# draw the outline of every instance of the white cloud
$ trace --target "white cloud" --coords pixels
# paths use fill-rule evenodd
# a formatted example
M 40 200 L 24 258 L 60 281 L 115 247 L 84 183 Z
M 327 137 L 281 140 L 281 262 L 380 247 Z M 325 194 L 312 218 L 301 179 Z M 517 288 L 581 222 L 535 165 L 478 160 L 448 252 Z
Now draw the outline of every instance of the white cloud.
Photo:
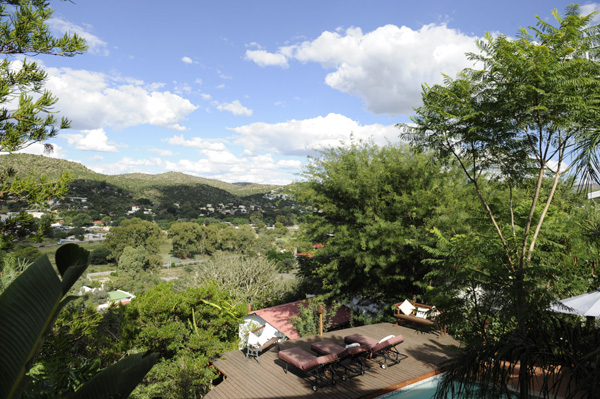
M 69 145 L 74 146 L 77 150 L 108 152 L 118 152 L 116 145 L 108 142 L 108 137 L 103 129 L 95 129 L 93 130 L 82 130 L 80 134 L 63 133 L 59 137 L 67 139 Z
M 230 103 L 224 103 L 217 105 L 217 109 L 221 111 L 228 111 L 236 115 L 240 115 L 251 116 L 253 112 L 252 110 L 247 108 L 241 104 L 239 100 L 235 100 Z
M 476 37 L 466 35 L 457 30 L 448 28 L 445 24 L 430 24 L 416 30 L 403 26 L 387 25 L 365 34 L 360 28 L 350 28 L 345 31 L 337 32 L 326 31 L 314 40 L 279 48 L 276 54 L 282 56 L 287 60 L 295 59 L 305 63 L 312 62 L 318 63 L 327 69 L 334 69 L 325 77 L 325 83 L 336 90 L 361 97 L 365 101 L 367 109 L 375 114 L 407 115 L 412 113 L 412 109 L 420 103 L 421 84 L 425 82 L 431 84 L 442 83 L 442 73 L 452 76 L 463 68 L 473 66 L 466 58 L 464 53 L 476 51 L 475 41 Z M 264 57 L 249 58 L 258 64 L 264 66 Z
M 144 86 L 142 82 L 85 70 L 75 70 L 67 68 L 47 68 L 46 71 L 49 75 L 46 87 L 60 99 L 56 106 L 57 110 L 70 118 L 74 129 L 87 130 L 98 129 L 109 126 L 118 129 L 127 127 L 148 124 L 176 130 L 186 130 L 178 123 L 198 107 L 188 100 L 168 91 L 157 91 Z M 127 83 L 121 85 L 122 80 Z
M 23 149 L 15 152 L 16 153 L 23 153 L 37 155 L 43 155 L 52 158 L 65 159 L 66 155 L 62 147 L 56 144 L 51 143 L 52 147 L 52 151 L 46 153 L 46 149 L 43 143 L 36 142 L 38 143 L 34 143 Z M 1 154 L 6 154 L 5 152 Z
M 129 157 L 125 157 L 118 161 L 108 164 L 85 165 L 90 169 L 98 173 L 111 175 L 115 174 L 132 173 L 149 173 L 149 167 L 158 166 L 162 166 L 163 164 L 161 159 L 156 157 L 147 159 L 134 159 Z
M 170 145 L 180 145 L 180 146 L 196 148 L 206 150 L 219 151 L 223 151 L 227 149 L 224 144 L 220 142 L 216 142 L 208 140 L 203 139 L 199 137 L 195 137 L 190 140 L 186 140 L 183 135 L 179 136 L 174 136 L 166 140 Z
M 596 3 L 591 3 L 589 4 L 581 5 L 581 12 L 583 15 L 587 15 L 593 12 L 599 12 L 593 17 L 591 22 L 592 24 L 596 24 L 600 23 L 600 8 L 600 4 Z
M 260 122 L 229 129 L 241 134 L 235 143 L 242 145 L 251 153 L 263 150 L 279 154 L 303 156 L 310 154 L 315 150 L 339 145 L 340 141 L 349 141 L 351 134 L 357 139 L 373 139 L 374 143 L 383 144 L 390 142 L 398 142 L 400 132 L 397 128 L 380 124 L 362 125 L 345 116 L 332 113 L 324 117 L 320 116 L 315 118 L 300 120 L 294 120 L 273 124 Z
M 108 56 L 109 52 L 107 48 L 107 43 L 86 30 L 85 28 L 59 18 L 50 18 L 48 21 L 48 25 L 53 29 L 63 34 L 66 33 L 76 34 L 84 38 L 88 46 L 88 51 L 93 54 Z
M 193 64 L 193 60 L 189 57 L 185 56 L 181 58 L 181 61 L 187 64 Z
M 278 66 L 282 68 L 288 68 L 289 66 L 286 58 L 283 54 L 271 53 L 264 50 L 246 50 L 246 59 L 250 60 L 262 67 L 269 66 Z
M 287 170 L 301 167 L 301 161 L 286 160 L 275 162 L 270 154 L 255 156 L 238 157 L 226 149 L 222 151 L 204 150 L 200 151 L 202 158 L 197 160 L 182 159 L 176 162 L 165 162 L 164 166 L 167 170 L 180 172 L 193 175 L 213 178 L 229 182 L 251 182 L 267 184 L 288 184 L 293 180 L 292 173 Z
M 169 150 L 160 149 L 152 148 L 153 149 L 149 149 L 148 151 L 157 153 L 162 156 L 172 156 L 177 154 Z

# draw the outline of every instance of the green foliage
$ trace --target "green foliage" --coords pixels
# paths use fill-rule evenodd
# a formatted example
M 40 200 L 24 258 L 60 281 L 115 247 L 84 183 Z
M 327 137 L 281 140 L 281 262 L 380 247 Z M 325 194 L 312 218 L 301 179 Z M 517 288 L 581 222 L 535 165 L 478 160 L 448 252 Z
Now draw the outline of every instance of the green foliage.
M 478 197 L 487 217 L 489 227 L 460 235 L 438 235 L 439 245 L 429 251 L 438 258 L 433 261 L 439 268 L 431 273 L 440 290 L 431 292 L 445 309 L 443 313 L 462 333 L 467 342 L 461 366 L 454 369 L 449 378 L 459 382 L 461 390 L 476 377 L 487 387 L 506 387 L 507 367 L 500 361 L 519 362 L 518 389 L 520 398 L 528 398 L 534 368 L 551 364 L 546 345 L 550 341 L 552 351 L 559 350 L 561 343 L 546 340 L 555 326 L 547 315 L 548 304 L 560 293 L 581 288 L 594 280 L 583 262 L 578 261 L 581 246 L 564 224 L 570 220 L 567 201 L 557 203 L 566 172 L 563 162 L 570 157 L 574 170 L 585 184 L 599 180 L 597 103 L 600 99 L 599 26 L 589 26 L 595 14 L 582 16 L 578 5 L 569 5 L 564 15 L 553 12 L 558 27 L 537 17 L 537 27 L 521 30 L 516 38 L 488 35 L 478 43 L 479 54 L 468 54 L 482 69 L 466 69 L 454 79 L 447 76 L 443 85 L 423 86 L 423 105 L 415 109 L 414 126 L 404 125 L 404 136 L 419 147 L 433 150 L 443 159 L 451 158 L 459 164 Z M 436 395 L 441 398 L 450 391 L 447 383 Z M 549 383 L 542 387 L 541 397 L 549 397 Z M 554 376 L 552 372 L 542 377 L 547 384 Z M 560 362 L 567 369 L 572 364 Z M 597 260 L 587 257 L 592 265 Z M 486 389 L 478 395 L 486 397 Z
M 72 225 L 76 227 L 91 226 L 93 223 L 92 217 L 90 215 L 83 213 L 79 213 L 72 218 Z
M 276 248 L 272 247 L 267 253 L 267 259 L 268 259 L 276 264 L 277 268 L 280 272 L 288 272 L 292 270 L 296 265 L 296 261 L 295 257 L 291 252 L 285 251 L 281 251 Z
M 161 360 L 156 369 L 150 373 L 144 385 L 134 393 L 133 398 L 149 398 L 158 396 L 166 398 L 197 397 L 206 393 L 216 375 L 208 363 L 211 357 L 235 348 L 237 343 L 237 330 L 240 320 L 247 312 L 246 306 L 232 306 L 228 295 L 225 291 L 219 290 L 215 284 L 209 284 L 180 291 L 176 291 L 171 283 L 167 284 L 163 283 L 141 295 L 125 308 L 126 318 L 128 322 L 125 326 L 124 338 L 129 345 L 144 350 L 158 351 L 161 355 Z
M 35 63 L 23 58 L 13 62 L 6 58 L 0 62 L 0 104 L 5 104 L 0 109 L 0 152 L 11 153 L 55 136 L 59 130 L 69 127 L 69 121 L 64 118 L 57 122 L 52 109 L 58 99 L 48 91 L 42 89 L 48 75 Z M 67 34 L 61 38 L 54 38 L 45 22 L 53 15 L 48 3 L 41 0 L 23 0 L 0 2 L 0 53 L 7 55 L 30 55 L 47 54 L 65 56 L 71 56 L 82 53 L 86 48 L 85 41 L 76 35 Z M 61 173 L 54 182 L 44 174 L 34 177 L 29 170 L 19 173 L 13 168 L 7 167 L 0 170 L 0 197 L 3 201 L 9 198 L 40 205 L 52 198 L 64 195 L 67 183 L 70 179 L 68 172 Z M 2 233 L 2 249 L 10 248 L 9 244 L 14 239 L 35 233 L 20 228 L 19 234 L 15 234 L 14 225 L 9 222 L 0 224 L 0 233 Z M 46 150 L 51 151 L 52 146 L 46 146 Z M 11 161 L 11 154 L 4 161 Z M 17 106 L 10 105 L 15 101 Z M 38 235 L 44 234 L 41 229 Z
M 104 247 L 100 247 L 92 251 L 90 255 L 90 263 L 93 265 L 100 265 L 104 264 L 109 263 L 108 257 L 109 257 L 111 253 L 108 249 Z
M 7 288 L 10 283 L 16 279 L 31 263 L 26 260 L 21 258 L 17 258 L 14 254 L 7 254 L 2 257 L 0 265 L 0 294 Z
M 123 252 L 126 247 L 137 248 L 142 248 L 149 254 L 157 254 L 162 244 L 165 240 L 165 236 L 157 225 L 151 222 L 133 219 L 124 222 L 120 227 L 113 227 L 107 235 L 104 246 L 111 251 L 110 259 L 119 260 Z
M 119 259 L 118 264 L 120 270 L 125 271 L 139 272 L 142 271 L 148 271 L 149 262 L 148 253 L 144 248 L 140 247 L 132 248 L 134 247 L 125 247 Z
M 205 261 L 196 267 L 196 271 L 189 279 L 183 280 L 178 284 L 194 286 L 200 284 L 205 284 L 211 281 L 215 282 L 220 289 L 229 292 L 236 303 L 250 305 L 254 308 L 260 308 L 277 303 L 292 290 L 291 283 L 280 278 L 277 268 L 274 263 L 265 258 L 259 257 L 222 254 Z
M 13 256 L 24 261 L 28 263 L 32 263 L 43 254 L 36 248 L 31 246 L 27 246 L 18 249 L 13 252 Z
M 111 274 L 111 278 L 105 285 L 105 289 L 111 291 L 119 289 L 138 295 L 156 286 L 162 282 L 156 273 L 152 273 L 141 270 L 136 270 L 130 269 Z
M 294 327 L 298 332 L 300 336 L 314 336 L 319 334 L 320 330 L 320 316 L 318 312 L 319 305 L 324 304 L 323 298 L 315 297 L 309 299 L 305 302 L 301 302 L 298 307 L 298 316 L 293 316 L 290 321 Z M 333 323 L 333 319 L 341 305 L 340 303 L 334 302 L 328 306 L 323 305 L 323 312 L 322 316 L 323 324 L 323 332 L 329 331 Z
M 305 277 L 322 279 L 322 290 L 335 298 L 356 296 L 389 302 L 413 294 L 428 271 L 419 261 L 425 256 L 421 245 L 432 240 L 429 230 L 434 224 L 450 231 L 461 231 L 466 228 L 463 222 L 468 216 L 464 210 L 468 205 L 461 202 L 464 198 L 469 198 L 462 180 L 458 179 L 455 168 L 443 168 L 431 155 L 410 151 L 407 147 L 388 145 L 384 147 L 359 141 L 324 151 L 307 166 L 304 175 L 307 182 L 296 184 L 292 191 L 300 202 L 310 207 L 315 211 L 306 217 L 306 236 L 313 244 L 320 243 L 325 247 L 314 251 L 314 257 L 299 266 Z M 310 266 L 308 271 L 303 266 Z
M 85 271 L 88 264 L 88 252 L 73 244 L 68 244 L 59 248 L 56 253 L 56 266 L 63 279 L 58 278 L 54 269 L 46 256 L 41 257 L 19 275 L 5 290 L 0 297 L 0 362 L 0 397 L 19 398 L 26 387 L 26 375 L 59 313 L 73 298 L 67 295 L 72 286 Z M 94 380 L 83 386 L 74 397 L 91 397 L 87 395 L 78 396 L 79 392 L 102 392 L 106 398 L 116 394 L 127 395 L 152 366 L 155 356 L 149 356 L 143 359 L 139 357 L 129 357 L 109 368 L 114 375 L 104 381 L 97 375 Z M 106 390 L 108 386 L 113 386 L 110 392 Z M 126 377 L 127 381 L 120 382 L 122 377 Z M 104 386 L 95 385 L 100 383 Z
M 102 313 L 97 311 L 95 307 L 83 307 L 77 304 L 70 304 L 59 315 L 52 330 L 45 339 L 39 355 L 29 374 L 31 380 L 25 393 L 25 397 L 63 397 L 77 389 L 101 370 L 118 360 L 121 356 L 118 350 L 120 331 L 121 317 L 118 310 L 111 310 Z
M 184 259 L 191 257 L 195 254 L 201 254 L 206 252 L 206 246 L 205 242 L 206 236 L 205 232 L 199 224 L 191 222 L 186 222 L 184 223 L 173 223 L 169 229 L 169 238 L 171 238 L 173 247 L 172 252 L 174 256 Z

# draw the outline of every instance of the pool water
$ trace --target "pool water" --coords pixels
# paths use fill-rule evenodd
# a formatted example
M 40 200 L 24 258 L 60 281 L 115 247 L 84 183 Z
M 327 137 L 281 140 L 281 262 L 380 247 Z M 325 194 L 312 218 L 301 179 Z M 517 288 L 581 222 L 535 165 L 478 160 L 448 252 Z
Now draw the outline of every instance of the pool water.
M 435 376 L 408 386 L 406 387 L 379 397 L 376 399 L 431 399 L 434 397 L 438 384 L 442 377 L 440 376 Z M 447 399 L 459 399 L 458 397 L 450 395 Z M 516 396 L 512 396 L 512 398 L 516 398 Z
M 392 392 L 377 398 L 380 399 L 429 399 L 433 398 L 439 381 L 439 377 L 433 377 L 393 392 Z

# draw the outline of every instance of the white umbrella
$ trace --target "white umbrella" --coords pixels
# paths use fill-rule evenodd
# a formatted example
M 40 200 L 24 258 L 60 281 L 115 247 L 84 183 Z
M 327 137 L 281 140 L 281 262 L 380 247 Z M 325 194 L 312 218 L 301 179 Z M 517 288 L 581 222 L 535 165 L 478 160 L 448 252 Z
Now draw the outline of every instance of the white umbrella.
M 573 297 L 560 300 L 556 303 L 552 304 L 551 310 L 557 312 L 562 313 L 579 315 L 589 317 L 600 317 L 600 287 L 598 290 Z

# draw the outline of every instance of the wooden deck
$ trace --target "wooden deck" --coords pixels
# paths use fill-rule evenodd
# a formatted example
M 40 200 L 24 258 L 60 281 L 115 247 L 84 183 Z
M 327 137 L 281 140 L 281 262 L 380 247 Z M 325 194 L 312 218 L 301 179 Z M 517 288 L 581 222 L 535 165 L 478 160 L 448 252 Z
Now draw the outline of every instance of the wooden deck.
M 277 347 L 273 346 L 260 356 L 260 364 L 254 358 L 244 362 L 244 353 L 240 351 L 228 352 L 213 361 L 214 366 L 225 375 L 225 379 L 204 397 L 208 399 L 257 399 L 280 398 L 292 399 L 308 398 L 312 399 L 331 398 L 372 398 L 439 373 L 439 365 L 446 359 L 458 343 L 448 335 L 441 337 L 435 334 L 427 334 L 409 328 L 383 323 L 324 333 L 322 337 L 316 336 L 287 341 L 281 344 L 281 350 L 292 348 L 297 346 L 309 351 L 311 343 L 324 339 L 329 339 L 343 345 L 343 337 L 357 333 L 377 338 L 382 338 L 391 334 L 403 334 L 405 341 L 398 346 L 399 351 L 407 357 L 398 364 L 382 370 L 376 361 L 369 360 L 368 365 L 372 367 L 364 375 L 352 377 L 346 381 L 338 380 L 337 385 L 325 384 L 321 385 L 317 392 L 313 392 L 310 381 L 304 378 L 300 372 L 291 367 L 288 373 L 284 373 L 285 362 L 279 361 Z

